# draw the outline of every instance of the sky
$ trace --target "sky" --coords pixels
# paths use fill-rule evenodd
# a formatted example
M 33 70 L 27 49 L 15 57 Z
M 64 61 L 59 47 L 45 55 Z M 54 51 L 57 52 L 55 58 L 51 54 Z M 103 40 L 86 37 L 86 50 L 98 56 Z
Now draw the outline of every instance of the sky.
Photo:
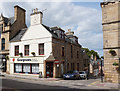
M 28 28 L 30 25 L 30 14 L 31 14 L 33 9 L 37 8 L 41 11 L 45 10 L 43 13 L 43 24 L 44 24 L 51 27 L 56 26 L 58 26 L 65 30 L 67 32 L 68 29 L 71 29 L 79 39 L 79 43 L 83 46 L 81 47 L 89 48 L 90 50 L 94 50 L 98 52 L 101 57 L 103 54 L 103 41 L 102 24 L 102 14 L 100 4 L 100 2 L 70 2 L 39 2 L 33 1 L 35 2 L 0 2 L 0 13 L 4 13 L 2 14 L 7 17 L 11 17 L 14 16 L 14 6 L 17 5 L 21 6 L 22 8 L 26 9 L 26 21 Z

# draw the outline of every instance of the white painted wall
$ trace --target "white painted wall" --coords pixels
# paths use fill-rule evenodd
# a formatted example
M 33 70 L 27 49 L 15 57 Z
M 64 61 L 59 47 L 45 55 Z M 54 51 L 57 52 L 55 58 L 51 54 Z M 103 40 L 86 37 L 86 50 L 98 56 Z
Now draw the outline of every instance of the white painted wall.
M 30 39 L 34 40 L 32 39 L 38 39 L 43 38 L 41 39 L 52 37 L 51 33 L 43 27 L 44 26 L 40 24 L 38 25 L 30 26 L 24 35 L 21 40 L 32 40 Z
M 17 42 L 10 42 L 10 63 L 11 61 L 10 68 L 10 73 L 13 73 L 14 69 L 13 60 L 14 57 L 15 59 L 14 63 L 39 63 L 39 71 L 42 71 L 43 76 L 44 74 L 43 75 L 44 71 L 43 73 L 44 65 L 43 63 L 45 59 L 46 60 L 49 56 L 52 51 L 52 35 L 41 25 L 38 25 L 34 26 L 30 26 L 22 38 L 21 41 Z M 16 46 L 19 45 L 19 53 L 23 53 L 23 58 L 26 59 L 24 58 L 36 59 L 39 61 L 37 62 L 30 62 L 32 61 L 28 62 L 20 62 L 16 60 L 21 57 L 17 57 L 14 55 L 15 53 L 14 54 L 15 50 L 15 46 Z M 41 44 L 39 43 L 44 43 L 44 55 L 39 55 L 38 50 L 38 44 Z M 29 45 L 29 56 L 24 56 L 24 45 Z M 33 52 L 35 52 L 36 56 L 37 57 L 32 57 L 34 56 L 30 53 Z

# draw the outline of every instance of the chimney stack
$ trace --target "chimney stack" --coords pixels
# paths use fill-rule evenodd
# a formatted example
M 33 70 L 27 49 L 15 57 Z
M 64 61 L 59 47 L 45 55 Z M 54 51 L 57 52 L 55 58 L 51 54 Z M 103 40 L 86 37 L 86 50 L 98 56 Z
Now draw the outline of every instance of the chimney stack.
M 14 7 L 14 21 L 19 21 L 23 24 L 25 24 L 25 20 L 26 10 L 22 8 L 17 5 L 15 6 Z
M 35 25 L 42 24 L 42 20 L 43 14 L 40 10 L 39 12 L 37 7 L 36 9 L 33 9 L 33 11 L 31 15 L 30 14 L 31 20 L 31 25 Z
M 68 29 L 68 32 L 66 32 L 66 35 L 72 35 L 73 37 L 74 33 L 73 31 L 70 30 L 72 29 Z

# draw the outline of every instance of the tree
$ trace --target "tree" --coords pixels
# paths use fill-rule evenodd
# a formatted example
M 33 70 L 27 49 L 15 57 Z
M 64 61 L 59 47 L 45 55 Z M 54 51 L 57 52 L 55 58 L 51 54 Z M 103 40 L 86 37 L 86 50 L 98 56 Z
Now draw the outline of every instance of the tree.
M 100 59 L 99 55 L 96 51 L 92 50 L 90 50 L 87 48 L 83 48 L 82 47 L 83 51 L 84 49 L 90 59 L 93 54 L 93 58 L 95 58 L 95 55 L 97 59 Z

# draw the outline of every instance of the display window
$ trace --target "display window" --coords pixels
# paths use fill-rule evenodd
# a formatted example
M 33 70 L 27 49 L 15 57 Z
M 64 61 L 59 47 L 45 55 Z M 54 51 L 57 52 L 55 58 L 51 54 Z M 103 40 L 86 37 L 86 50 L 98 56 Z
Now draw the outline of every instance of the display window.
M 14 71 L 15 73 L 19 73 L 32 74 L 39 74 L 39 64 L 17 64 L 17 62 L 14 66 Z

